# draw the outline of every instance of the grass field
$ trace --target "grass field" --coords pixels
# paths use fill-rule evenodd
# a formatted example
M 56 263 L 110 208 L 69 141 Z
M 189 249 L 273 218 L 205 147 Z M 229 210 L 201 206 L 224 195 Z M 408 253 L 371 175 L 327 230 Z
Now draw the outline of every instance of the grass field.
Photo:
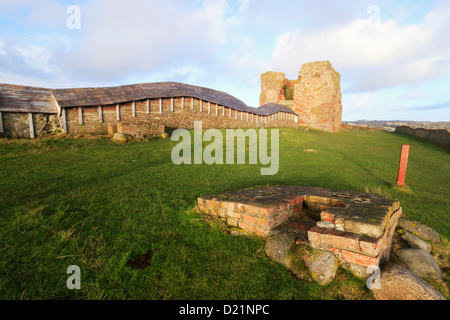
M 364 281 L 341 269 L 333 282 L 323 288 L 313 281 L 298 279 L 284 267 L 270 260 L 264 253 L 264 240 L 256 237 L 235 237 L 224 233 L 220 227 L 203 220 L 201 215 L 193 211 L 197 197 L 250 187 L 279 184 L 316 186 L 340 190 L 371 191 L 400 200 L 405 217 L 422 222 L 436 229 L 444 240 L 450 238 L 450 155 L 438 147 L 408 136 L 384 132 L 344 131 L 340 133 L 307 132 L 291 129 L 280 129 L 280 167 L 277 175 L 260 176 L 260 165 L 174 165 L 171 161 L 171 149 L 178 143 L 162 139 L 121 145 L 102 137 L 79 139 L 65 137 L 27 141 L 0 140 L 0 299 L 291 299 L 373 299 Z M 411 146 L 406 179 L 407 188 L 395 188 L 400 149 L 405 142 Z M 155 251 L 150 267 L 136 271 L 126 265 L 128 260 L 149 250 Z M 81 290 L 68 290 L 66 268 L 77 264 L 81 270 Z M 449 284 L 449 271 L 447 267 L 445 281 Z M 311 148 L 318 152 L 303 152 Z

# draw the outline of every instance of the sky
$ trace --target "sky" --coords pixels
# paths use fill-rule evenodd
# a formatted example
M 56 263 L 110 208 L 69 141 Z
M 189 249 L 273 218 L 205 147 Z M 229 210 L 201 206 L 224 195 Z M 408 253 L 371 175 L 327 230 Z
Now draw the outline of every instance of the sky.
M 450 121 L 450 1 L 444 0 L 413 1 L 317 0 L 313 1 L 259 0 L 81 0 L 0 0 L 0 83 L 4 83 L 53 88 L 113 86 L 140 83 L 172 81 L 207 87 L 226 92 L 254 107 L 259 107 L 260 75 L 267 71 L 283 72 L 288 79 L 296 79 L 303 63 L 328 60 L 336 71 L 340 73 L 344 121 L 377 120 Z

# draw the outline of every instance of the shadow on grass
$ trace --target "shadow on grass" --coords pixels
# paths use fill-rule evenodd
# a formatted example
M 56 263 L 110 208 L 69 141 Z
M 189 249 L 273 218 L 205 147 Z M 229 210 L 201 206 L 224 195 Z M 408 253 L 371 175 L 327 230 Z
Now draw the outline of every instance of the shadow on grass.
M 385 180 L 376 175 L 371 171 L 370 170 L 346 155 L 345 153 L 341 152 L 339 152 L 343 158 L 352 163 L 358 167 L 365 172 L 366 172 L 366 174 L 374 178 L 380 182 L 380 184 L 381 184 L 387 187 L 394 187 L 395 185 L 391 182 Z

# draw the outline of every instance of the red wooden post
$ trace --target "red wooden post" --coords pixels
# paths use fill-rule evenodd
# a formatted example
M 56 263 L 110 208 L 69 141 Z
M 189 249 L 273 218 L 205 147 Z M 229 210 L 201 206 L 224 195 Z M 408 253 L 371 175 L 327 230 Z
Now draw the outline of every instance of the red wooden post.
M 409 154 L 409 150 L 410 146 L 408 145 L 402 145 L 400 161 L 399 166 L 397 181 L 397 186 L 404 186 L 407 164 Z

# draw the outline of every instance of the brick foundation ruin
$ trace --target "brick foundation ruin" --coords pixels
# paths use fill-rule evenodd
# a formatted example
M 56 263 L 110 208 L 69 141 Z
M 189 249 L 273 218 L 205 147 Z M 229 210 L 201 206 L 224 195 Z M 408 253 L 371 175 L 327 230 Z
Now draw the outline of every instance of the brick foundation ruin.
M 392 238 L 402 212 L 399 202 L 376 195 L 358 192 L 338 191 L 320 188 L 296 186 L 271 186 L 230 192 L 212 196 L 198 198 L 198 209 L 202 212 L 219 217 L 231 227 L 235 227 L 262 237 L 268 237 L 277 232 L 295 233 L 297 241 L 308 243 L 313 248 L 333 252 L 343 266 L 358 267 L 366 268 L 370 266 L 377 266 L 389 260 L 390 251 Z

